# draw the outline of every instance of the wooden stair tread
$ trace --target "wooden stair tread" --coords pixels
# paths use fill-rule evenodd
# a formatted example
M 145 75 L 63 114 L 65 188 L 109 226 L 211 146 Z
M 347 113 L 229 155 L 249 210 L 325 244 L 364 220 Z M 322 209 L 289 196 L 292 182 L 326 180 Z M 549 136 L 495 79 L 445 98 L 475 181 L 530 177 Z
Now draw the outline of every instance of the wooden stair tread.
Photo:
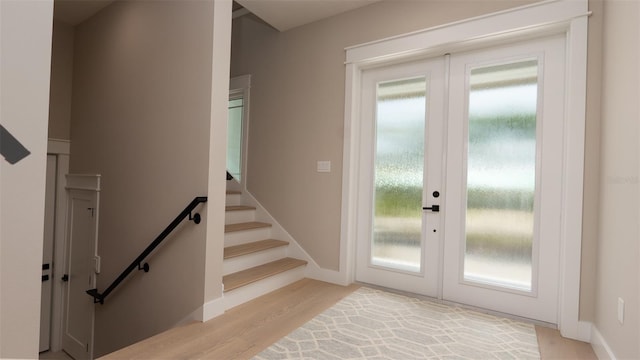
M 251 206 L 239 205 L 230 205 L 232 206 L 227 206 L 225 207 L 225 211 L 236 211 L 251 210 L 255 210 L 256 208 Z
M 241 191 L 233 190 L 226 190 L 226 195 L 234 195 L 241 194 Z
M 253 253 L 274 248 L 288 245 L 288 242 L 280 240 L 271 239 L 267 239 L 254 242 L 243 244 L 227 247 L 224 250 L 224 259 L 232 258 Z
M 271 227 L 272 225 L 268 223 L 258 222 L 247 222 L 243 223 L 229 224 L 225 225 L 225 233 L 240 231 L 247 230 L 263 228 L 267 227 Z
M 227 292 L 238 288 L 272 276 L 307 264 L 307 261 L 291 258 L 284 258 L 279 260 L 255 267 L 227 275 L 223 277 L 224 291 Z

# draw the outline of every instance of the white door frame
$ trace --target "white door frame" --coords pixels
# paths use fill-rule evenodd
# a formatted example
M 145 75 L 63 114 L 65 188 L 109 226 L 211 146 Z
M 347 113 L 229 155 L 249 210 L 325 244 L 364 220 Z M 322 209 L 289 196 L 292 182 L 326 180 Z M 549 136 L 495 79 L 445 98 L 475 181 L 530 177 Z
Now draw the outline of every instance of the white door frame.
M 243 100 L 242 136 L 241 172 L 242 170 L 241 179 L 239 183 L 241 191 L 246 192 L 247 169 L 248 153 L 249 118 L 249 109 L 251 81 L 251 75 L 241 75 L 230 79 L 229 92 L 229 97 L 236 95 L 241 95 Z
M 47 154 L 46 177 L 45 204 L 44 230 L 43 239 L 42 268 L 42 285 L 40 315 L 40 325 L 39 352 L 50 350 L 51 330 L 52 305 L 53 285 L 54 281 L 53 272 L 53 256 L 55 243 L 54 239 L 55 223 L 55 208 L 56 192 L 57 156 L 54 154 Z
M 362 71 L 372 64 L 390 63 L 415 57 L 422 57 L 505 42 L 551 34 L 565 34 L 567 55 L 565 123 L 562 184 L 563 194 L 558 311 L 558 327 L 564 337 L 588 341 L 590 329 L 587 323 L 579 322 L 580 269 L 581 255 L 585 119 L 588 1 L 584 0 L 551 0 L 499 12 L 352 47 L 346 49 L 345 106 L 343 169 L 340 274 L 341 283 L 348 284 L 354 282 L 355 242 L 357 235 L 357 197 L 359 145 L 360 85 Z
M 55 194 L 54 245 L 52 281 L 53 290 L 52 301 L 51 339 L 50 348 L 50 352 L 57 352 L 62 350 L 62 328 L 63 296 L 62 283 L 61 279 L 64 273 L 64 254 L 66 247 L 66 216 L 67 210 L 66 175 L 69 169 L 70 145 L 70 141 L 66 140 L 53 139 L 49 139 L 47 151 L 48 154 L 56 155 L 57 161 L 56 186 Z

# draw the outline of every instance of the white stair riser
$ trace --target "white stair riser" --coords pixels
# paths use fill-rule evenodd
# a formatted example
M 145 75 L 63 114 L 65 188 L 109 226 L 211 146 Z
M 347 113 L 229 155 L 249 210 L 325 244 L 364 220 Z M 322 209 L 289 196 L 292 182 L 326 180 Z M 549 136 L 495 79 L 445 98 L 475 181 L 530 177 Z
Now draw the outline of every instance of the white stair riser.
M 286 255 L 286 246 L 280 246 L 280 247 L 268 249 L 263 251 L 258 252 L 232 258 L 225 259 L 223 263 L 223 276 L 261 265 L 284 258 Z
M 226 211 L 225 216 L 225 224 L 230 224 L 255 221 L 255 210 L 246 210 Z
M 239 288 L 228 292 L 224 293 L 224 298 L 225 310 L 232 308 L 258 297 L 300 280 L 304 278 L 305 266 L 301 266 L 287 271 Z
M 226 196 L 226 200 L 225 205 L 229 206 L 236 205 L 241 205 L 241 194 L 227 194 Z
M 225 233 L 224 242 L 225 247 L 238 245 L 256 241 L 263 240 L 271 238 L 271 227 L 262 228 L 247 230 Z

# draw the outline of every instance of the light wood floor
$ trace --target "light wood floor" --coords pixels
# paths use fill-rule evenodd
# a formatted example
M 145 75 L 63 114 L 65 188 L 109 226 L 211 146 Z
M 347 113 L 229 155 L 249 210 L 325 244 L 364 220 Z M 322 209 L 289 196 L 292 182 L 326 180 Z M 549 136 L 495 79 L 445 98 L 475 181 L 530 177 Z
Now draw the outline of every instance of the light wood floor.
M 173 329 L 103 357 L 102 359 L 249 359 L 326 309 L 330 307 L 359 287 L 355 285 L 344 287 L 308 279 L 305 279 L 228 311 L 223 315 L 204 323 L 195 323 Z M 589 344 L 562 338 L 556 330 L 536 326 L 542 359 L 597 359 Z
M 539 346 L 540 353 L 543 360 L 552 359 L 556 359 L 560 360 L 567 359 L 594 360 L 598 359 L 589 343 L 579 341 L 565 338 L 561 336 L 558 330 L 548 328 L 544 327 L 536 326 L 536 330 Z

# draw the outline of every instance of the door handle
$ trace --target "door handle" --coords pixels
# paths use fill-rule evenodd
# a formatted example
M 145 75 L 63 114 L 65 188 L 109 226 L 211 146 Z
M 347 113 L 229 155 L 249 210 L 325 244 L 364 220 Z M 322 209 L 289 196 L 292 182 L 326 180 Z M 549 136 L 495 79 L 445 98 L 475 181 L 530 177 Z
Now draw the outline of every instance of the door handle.
M 63 282 L 67 282 L 69 279 L 69 278 L 68 274 L 64 274 L 61 279 Z
M 433 212 L 439 212 L 440 210 L 440 209 L 439 205 L 433 205 L 430 207 L 424 207 L 421 209 L 426 210 L 431 210 Z

